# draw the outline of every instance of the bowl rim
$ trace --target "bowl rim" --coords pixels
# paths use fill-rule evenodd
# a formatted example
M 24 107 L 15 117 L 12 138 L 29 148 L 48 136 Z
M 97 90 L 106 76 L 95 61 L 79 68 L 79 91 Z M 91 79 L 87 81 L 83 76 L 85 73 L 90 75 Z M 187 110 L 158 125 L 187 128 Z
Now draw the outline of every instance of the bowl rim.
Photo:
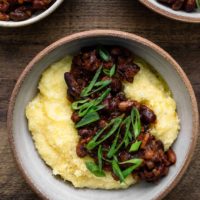
M 141 3 L 151 10 L 157 13 L 170 19 L 171 19 L 183 22 L 194 23 L 200 23 L 200 17 L 198 18 L 183 16 L 178 15 L 178 13 L 176 14 L 173 13 L 163 9 L 155 5 L 151 2 L 148 0 L 139 0 Z
M 14 21 L 0 21 L 0 27 L 14 28 L 15 27 L 21 27 L 33 24 L 41 20 L 49 15 L 55 11 L 61 4 L 64 0 L 56 0 L 51 6 L 44 11 L 43 11 L 37 15 L 30 18 L 26 20 L 16 22 Z
M 50 52 L 66 43 L 77 40 L 86 38 L 101 37 L 114 37 L 123 39 L 127 39 L 133 41 L 138 42 L 145 46 L 150 48 L 159 54 L 171 64 L 177 72 L 184 83 L 187 89 L 191 99 L 192 105 L 193 127 L 190 146 L 183 164 L 179 170 L 179 172 L 171 183 L 167 187 L 165 190 L 159 192 L 154 199 L 156 200 L 160 200 L 166 196 L 177 184 L 180 180 L 184 173 L 188 167 L 194 152 L 197 141 L 199 128 L 199 116 L 197 103 L 194 91 L 190 82 L 186 75 L 182 69 L 176 61 L 164 50 L 154 43 L 144 38 L 134 34 L 120 31 L 112 30 L 107 30 L 102 29 L 98 30 L 93 30 L 76 33 L 65 37 L 60 39 L 48 46 L 36 55 L 29 63 L 25 68 L 19 77 L 14 88 L 10 98 L 7 116 L 7 126 L 9 142 L 11 147 L 12 153 L 17 164 L 18 168 L 22 175 L 25 180 L 31 188 L 36 194 L 43 199 L 48 199 L 37 187 L 31 179 L 25 172 L 17 154 L 14 138 L 12 121 L 16 98 L 25 79 L 28 75 L 31 70 L 40 59 L 46 56 Z

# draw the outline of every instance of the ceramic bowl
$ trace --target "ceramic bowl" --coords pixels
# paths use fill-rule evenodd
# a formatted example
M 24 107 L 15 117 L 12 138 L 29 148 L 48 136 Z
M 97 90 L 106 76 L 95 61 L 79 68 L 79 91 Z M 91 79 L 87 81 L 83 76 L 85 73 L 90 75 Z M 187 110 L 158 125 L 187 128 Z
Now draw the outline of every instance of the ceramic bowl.
M 49 15 L 57 9 L 57 7 L 65 0 L 56 0 L 54 4 L 52 4 L 49 8 L 44 11 L 39 12 L 35 14 L 30 18 L 26 20 L 16 22 L 14 21 L 0 21 L 0 27 L 20 27 L 29 25 L 37 22 L 41 20 Z
M 178 11 L 176 11 L 167 6 L 160 3 L 156 0 L 139 0 L 139 1 L 152 10 L 162 15 L 172 19 L 181 21 L 185 22 L 196 23 L 200 23 L 200 10 L 197 10 L 193 12 Z
M 198 113 L 197 104 L 193 90 L 189 81 L 182 69 L 171 56 L 155 44 L 141 37 L 131 34 L 123 32 L 108 30 L 93 30 L 74 34 L 61 39 L 49 46 L 39 53 L 28 65 L 24 70 L 18 80 L 12 94 L 9 106 L 8 117 L 8 130 L 11 147 L 20 170 L 28 183 L 39 196 L 45 199 L 58 200 L 67 200 L 65 199 L 76 200 L 128 200 L 132 199 L 143 200 L 161 199 L 176 185 L 189 165 L 195 146 L 197 138 L 198 126 Z M 181 130 L 178 138 L 174 144 L 173 147 L 177 155 L 177 161 L 176 165 L 172 166 L 168 175 L 156 184 L 140 183 L 125 190 L 112 190 L 108 191 L 104 190 L 76 189 L 69 183 L 61 180 L 52 175 L 51 169 L 47 167 L 36 151 L 31 135 L 27 127 L 27 121 L 25 115 L 25 107 L 32 99 L 36 95 L 38 82 L 43 71 L 51 64 L 59 60 L 68 54 L 73 54 L 79 51 L 81 47 L 99 44 L 120 45 L 129 49 L 139 56 L 143 58 L 151 64 L 158 71 L 168 84 L 173 94 L 177 105 L 177 109 L 181 122 Z

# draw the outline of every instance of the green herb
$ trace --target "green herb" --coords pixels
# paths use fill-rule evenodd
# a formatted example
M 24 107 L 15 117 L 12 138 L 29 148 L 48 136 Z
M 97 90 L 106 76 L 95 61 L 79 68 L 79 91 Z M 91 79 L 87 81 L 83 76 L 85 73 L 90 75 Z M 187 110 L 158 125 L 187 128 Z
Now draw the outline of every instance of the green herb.
M 102 93 L 102 95 L 95 100 L 96 102 L 95 106 L 96 105 L 97 105 L 103 101 L 107 96 L 110 92 L 111 90 L 112 89 L 108 88 Z
M 93 149 L 104 141 L 108 138 L 116 131 L 120 124 L 122 120 L 122 118 L 121 117 L 117 117 L 119 118 L 112 119 L 110 123 L 102 129 L 99 131 L 97 133 L 89 142 L 86 146 L 86 147 L 88 150 L 92 150 Z M 112 127 L 108 133 L 103 137 L 102 138 L 100 141 L 97 141 L 97 140 L 100 136 L 106 129 L 110 127 L 111 125 Z
M 97 106 L 99 105 L 97 104 L 100 104 L 107 96 L 111 90 L 109 87 L 107 90 L 103 92 L 101 96 L 96 99 L 92 100 L 88 102 L 87 102 L 89 99 L 86 100 L 82 100 L 75 102 L 74 103 L 73 107 L 78 110 L 79 109 L 78 115 L 81 117 L 82 117 L 88 113 L 91 112 L 97 111 L 102 109 L 106 106 L 102 105 Z M 83 103 L 85 104 L 79 106 L 79 104 L 80 104 Z
M 200 0 L 196 0 L 196 4 L 198 9 L 200 9 Z
M 79 110 L 80 109 L 82 105 L 80 105 L 78 104 L 83 104 L 87 102 L 88 101 L 90 100 L 88 99 L 83 99 L 85 100 L 81 100 L 79 101 L 73 102 L 71 106 L 73 110 Z
M 112 164 L 112 168 L 115 175 L 119 177 L 118 178 L 120 179 L 120 182 L 124 182 L 125 179 L 123 174 L 116 160 L 117 159 L 113 159 Z
M 98 162 L 100 171 L 102 171 L 102 156 L 103 158 L 102 153 L 102 146 L 100 145 L 98 149 Z
M 99 53 L 100 57 L 103 61 L 107 61 L 106 62 L 110 60 L 110 56 L 108 52 L 108 51 L 101 47 L 99 49 Z
M 129 175 L 137 168 L 142 164 L 143 160 L 141 159 L 133 159 L 126 161 L 119 164 L 124 164 L 129 163 L 134 164 L 134 165 L 126 169 L 122 172 L 124 177 L 125 178 L 129 176 L 127 175 Z
M 89 96 L 88 95 L 88 94 L 93 88 L 101 72 L 102 68 L 102 66 L 100 66 L 98 70 L 96 72 L 92 80 L 88 86 L 83 89 L 81 93 L 81 97 Z
M 106 106 L 104 105 L 97 105 L 99 106 L 94 105 L 96 106 L 92 105 L 91 106 L 84 109 L 80 109 L 78 113 L 80 117 L 84 116 L 89 113 L 94 112 L 95 112 L 104 108 Z
M 126 129 L 124 137 L 121 143 L 115 148 L 114 149 L 115 145 L 112 146 L 114 146 L 110 152 L 107 156 L 109 156 L 109 158 L 110 158 L 115 155 L 124 143 L 128 141 L 127 140 L 129 133 L 129 129 L 131 121 L 130 116 L 129 116 L 122 122 L 123 123 L 121 124 L 126 123 Z
M 113 126 L 107 134 L 103 137 L 102 138 L 101 140 L 97 141 L 97 145 L 101 144 L 101 143 L 107 139 L 117 130 L 120 125 L 122 121 L 122 119 L 123 118 L 119 117 L 114 119 L 114 123 Z
M 100 119 L 99 114 L 96 112 L 92 112 L 90 113 L 89 113 L 86 115 L 75 125 L 77 129 L 78 128 L 94 122 Z
M 115 151 L 117 143 L 119 136 L 119 132 L 120 134 L 121 127 L 119 127 L 118 131 L 112 144 L 110 149 L 107 154 L 107 157 L 110 158 L 115 154 Z
M 116 66 L 115 64 L 114 64 L 111 69 L 103 69 L 103 71 L 107 76 L 111 77 L 115 74 Z
M 138 109 L 134 108 L 133 108 L 131 112 L 131 117 L 133 129 L 135 137 L 136 138 L 138 137 L 141 131 L 141 127 L 140 116 Z
M 95 87 L 99 86 L 99 87 L 87 94 L 87 96 L 97 92 L 98 91 L 102 90 L 103 88 L 109 85 L 112 81 L 113 80 L 106 80 L 104 81 L 100 81 L 98 82 L 94 85 Z
M 103 157 L 103 160 L 109 163 L 112 163 L 112 160 L 107 159 Z
M 129 143 L 129 136 L 131 135 L 130 128 L 131 120 L 130 116 L 128 117 L 124 120 L 125 125 L 126 123 L 125 127 L 126 129 L 124 139 L 125 147 L 127 147 Z M 132 139 L 131 137 L 130 139 Z
M 142 142 L 140 141 L 135 141 L 131 146 L 129 152 L 133 152 L 138 151 L 139 148 Z
M 98 166 L 93 162 L 87 162 L 85 163 L 88 170 L 96 176 L 99 177 L 105 177 L 106 176 L 104 172 L 105 171 L 100 170 Z

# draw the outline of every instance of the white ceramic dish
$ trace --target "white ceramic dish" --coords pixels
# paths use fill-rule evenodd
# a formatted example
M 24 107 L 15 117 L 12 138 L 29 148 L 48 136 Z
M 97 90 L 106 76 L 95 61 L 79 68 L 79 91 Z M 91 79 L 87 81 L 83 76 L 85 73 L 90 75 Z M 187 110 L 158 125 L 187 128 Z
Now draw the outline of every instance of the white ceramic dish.
M 11 21 L 0 21 L 0 27 L 10 27 L 8 28 L 15 27 L 20 27 L 29 25 L 37 22 L 41 20 L 49 15 L 57 9 L 57 7 L 65 0 L 56 0 L 54 4 L 44 11 L 38 13 L 34 15 L 30 18 L 26 20 L 17 22 Z
M 160 14 L 169 18 L 181 21 L 193 23 L 200 23 L 200 10 L 196 9 L 196 11 L 192 12 L 188 13 L 190 12 L 180 11 L 176 11 L 160 3 L 156 0 L 139 0 L 139 1 L 152 10 Z
M 196 100 L 193 90 L 188 79 L 178 64 L 173 59 L 170 55 L 153 43 L 145 39 L 135 35 L 117 31 L 107 30 L 95 30 L 80 33 L 68 36 L 52 44 L 37 55 L 27 66 L 19 78 L 13 91 L 9 106 L 8 117 L 8 128 L 10 141 L 14 155 L 20 170 L 29 184 L 39 196 L 45 199 L 58 200 L 123 200 L 128 200 L 132 199 L 143 200 L 162 199 L 178 182 L 187 168 L 193 153 L 197 139 L 198 127 L 198 112 Z M 161 74 L 168 84 L 172 91 L 177 104 L 177 108 L 181 123 L 181 130 L 178 138 L 173 147 L 177 155 L 177 161 L 176 165 L 171 167 L 170 173 L 157 184 L 140 183 L 126 190 L 112 190 L 108 191 L 102 190 L 76 189 L 69 183 L 61 180 L 52 175 L 52 171 L 45 164 L 38 154 L 34 146 L 33 141 L 27 127 L 27 121 L 25 115 L 25 107 L 36 94 L 38 82 L 43 71 L 51 64 L 68 54 L 72 54 L 79 51 L 81 47 L 98 44 L 111 44 L 120 45 L 128 48 L 151 64 Z

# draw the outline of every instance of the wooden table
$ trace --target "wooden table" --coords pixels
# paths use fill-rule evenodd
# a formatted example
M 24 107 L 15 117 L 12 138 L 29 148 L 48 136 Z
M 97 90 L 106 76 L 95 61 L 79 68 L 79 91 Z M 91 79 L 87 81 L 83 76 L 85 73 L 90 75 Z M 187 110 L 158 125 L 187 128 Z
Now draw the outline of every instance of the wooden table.
M 156 14 L 144 7 L 137 0 L 65 0 L 61 7 L 49 17 L 41 22 L 27 27 L 15 29 L 8 29 L 0 28 L 0 199 L 5 200 L 18 200 L 39 199 L 31 190 L 22 178 L 17 169 L 13 159 L 11 153 L 7 138 L 6 125 L 6 117 L 8 101 L 15 83 L 19 75 L 30 60 L 42 49 L 56 40 L 64 36 L 77 32 L 92 29 L 113 29 L 125 31 L 138 34 L 158 44 L 170 53 L 178 62 L 181 65 L 191 81 L 197 96 L 198 102 L 200 99 L 200 25 L 183 23 L 170 20 Z M 193 159 L 187 172 L 178 185 L 166 198 L 166 200 L 196 200 L 200 199 L 200 143 L 198 143 Z

